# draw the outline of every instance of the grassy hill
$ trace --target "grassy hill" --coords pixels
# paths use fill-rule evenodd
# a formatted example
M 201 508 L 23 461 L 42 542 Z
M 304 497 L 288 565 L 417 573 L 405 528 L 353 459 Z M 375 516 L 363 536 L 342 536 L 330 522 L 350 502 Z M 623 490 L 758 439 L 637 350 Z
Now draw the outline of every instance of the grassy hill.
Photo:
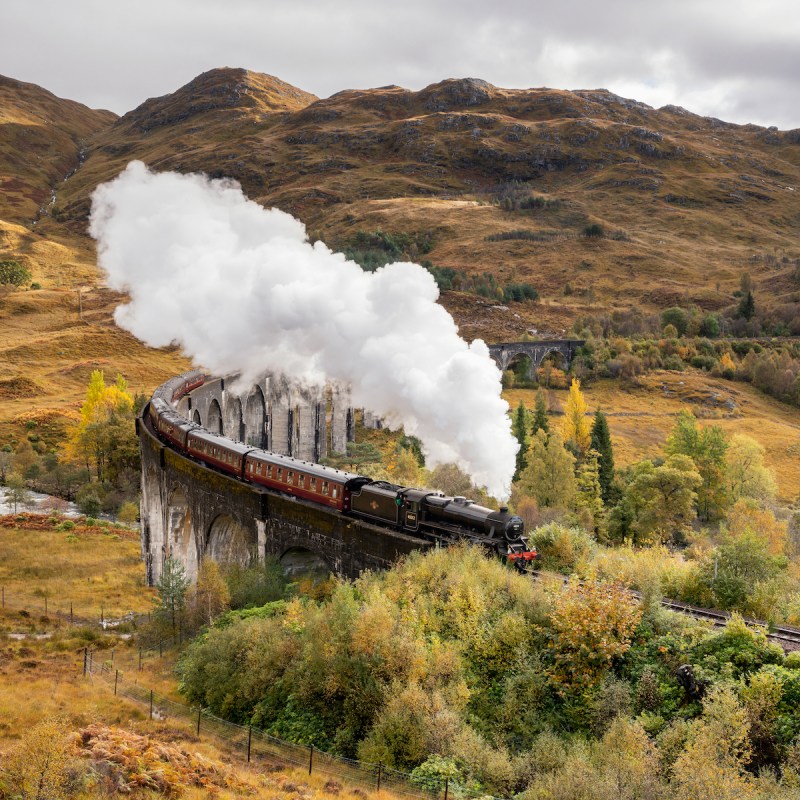
M 136 157 L 157 168 L 237 178 L 250 198 L 293 212 L 306 222 L 311 234 L 340 249 L 352 248 L 360 236 L 380 230 L 400 242 L 399 255 L 453 270 L 452 288 L 441 295 L 467 339 L 513 340 L 529 330 L 560 335 L 579 317 L 635 308 L 651 314 L 676 303 L 714 311 L 732 306 L 742 271 L 750 272 L 759 306 L 779 305 L 800 322 L 800 241 L 800 133 L 729 124 L 673 107 L 655 109 L 604 91 L 506 90 L 476 79 L 446 80 L 415 92 L 395 86 L 339 93 L 323 100 L 270 76 L 225 67 L 204 73 L 171 94 L 149 100 L 123 116 L 89 109 L 17 80 L 0 79 L 0 259 L 14 258 L 30 269 L 39 290 L 0 291 L 0 435 L 11 420 L 23 423 L 32 406 L 43 418 L 73 414 L 91 368 L 124 372 L 135 389 L 147 390 L 187 364 L 177 352 L 147 350 L 115 327 L 110 315 L 120 298 L 105 289 L 85 227 L 91 192 Z M 503 303 L 475 294 L 473 278 L 487 272 L 498 285 L 526 282 L 539 291 L 539 301 Z

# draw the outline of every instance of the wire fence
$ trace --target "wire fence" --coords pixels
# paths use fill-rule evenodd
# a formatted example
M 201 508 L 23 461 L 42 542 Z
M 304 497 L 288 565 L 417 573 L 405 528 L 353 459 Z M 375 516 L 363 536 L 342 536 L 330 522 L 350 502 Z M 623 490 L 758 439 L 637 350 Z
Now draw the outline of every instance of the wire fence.
M 90 610 L 85 608 L 75 607 L 73 603 L 62 598 L 51 598 L 43 592 L 34 592 L 32 596 L 19 596 L 9 592 L 3 585 L 0 589 L 0 609 L 21 612 L 29 616 L 35 615 L 57 620 L 64 624 L 85 627 L 99 627 L 105 630 L 125 627 L 135 630 L 140 626 L 150 621 L 151 617 L 150 613 L 136 613 L 132 611 L 117 617 L 109 616 L 102 605 Z
M 100 660 L 104 651 L 93 651 L 86 648 L 84 652 L 83 674 L 91 679 L 98 678 L 106 687 L 113 688 L 114 696 L 126 698 L 147 708 L 150 720 L 173 723 L 181 723 L 199 737 L 207 737 L 239 756 L 248 763 L 276 766 L 286 766 L 309 771 L 308 775 L 317 774 L 369 791 L 386 791 L 399 797 L 434 800 L 493 798 L 483 792 L 473 791 L 447 778 L 437 779 L 414 780 L 410 774 L 388 768 L 382 764 L 371 764 L 330 754 L 311 745 L 307 746 L 281 740 L 256 727 L 240 725 L 217 717 L 207 710 L 170 699 L 128 678 L 108 660 Z
M 34 598 L 17 596 L 7 592 L 5 587 L 0 587 L 0 611 L 14 612 L 24 617 L 50 623 L 54 621 L 62 625 L 84 628 L 98 628 L 111 633 L 118 633 L 124 638 L 135 638 L 135 643 L 138 647 L 138 669 L 142 670 L 144 661 L 149 657 L 162 656 L 172 648 L 180 645 L 190 637 L 184 632 L 182 626 L 178 624 L 173 633 L 166 635 L 150 627 L 153 620 L 152 613 L 138 613 L 130 612 L 120 617 L 106 617 L 102 605 L 97 614 L 77 613 L 72 604 L 64 601 L 54 602 L 44 595 Z

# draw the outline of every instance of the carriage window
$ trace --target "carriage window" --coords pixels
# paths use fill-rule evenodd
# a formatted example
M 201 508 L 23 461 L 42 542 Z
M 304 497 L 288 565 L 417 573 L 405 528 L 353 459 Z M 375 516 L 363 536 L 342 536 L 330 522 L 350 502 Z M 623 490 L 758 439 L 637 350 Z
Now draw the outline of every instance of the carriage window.
M 282 468 L 278 468 L 277 471 L 277 480 L 281 481 L 283 480 L 282 473 Z
M 304 482 L 305 476 L 299 473 L 298 478 L 298 485 L 300 488 L 304 488 Z
M 287 478 L 287 482 L 292 485 L 294 482 L 294 472 L 289 470 Z
M 335 487 L 334 486 L 332 493 L 333 498 L 337 498 L 338 494 L 338 489 Z
M 273 474 L 273 468 L 270 464 L 267 468 L 267 473 L 269 478 L 271 478 L 273 477 L 272 472 Z
M 310 481 L 310 487 L 311 491 L 315 492 L 317 491 L 316 486 L 316 478 L 311 476 Z
M 322 494 L 324 495 L 328 495 L 329 491 L 329 485 L 327 481 L 323 481 L 322 484 Z

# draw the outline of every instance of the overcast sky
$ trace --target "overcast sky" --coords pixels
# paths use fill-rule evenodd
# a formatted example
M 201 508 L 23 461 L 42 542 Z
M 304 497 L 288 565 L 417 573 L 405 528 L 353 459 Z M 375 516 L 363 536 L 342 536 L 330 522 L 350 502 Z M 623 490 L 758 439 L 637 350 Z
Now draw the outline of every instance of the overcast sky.
M 0 74 L 41 85 L 62 97 L 123 113 L 150 97 L 170 93 L 210 67 L 232 66 L 268 73 L 322 97 L 346 88 L 369 88 L 395 83 L 416 90 L 448 77 L 478 77 L 502 87 L 604 88 L 657 107 L 672 103 L 704 115 L 786 129 L 800 127 L 800 1 L 789 0 L 485 0 L 201 0 L 0 0 Z

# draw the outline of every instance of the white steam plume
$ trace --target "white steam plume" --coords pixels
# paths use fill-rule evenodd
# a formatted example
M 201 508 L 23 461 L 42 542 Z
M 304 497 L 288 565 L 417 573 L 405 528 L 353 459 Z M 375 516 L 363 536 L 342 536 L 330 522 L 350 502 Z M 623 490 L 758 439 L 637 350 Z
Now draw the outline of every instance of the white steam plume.
M 130 293 L 131 302 L 116 309 L 116 322 L 152 347 L 178 342 L 196 362 L 217 375 L 239 371 L 248 381 L 267 371 L 285 375 L 290 381 L 321 386 L 327 381 L 349 384 L 354 405 L 367 408 L 422 440 L 430 464 L 456 462 L 497 497 L 506 498 L 515 466 L 516 439 L 512 436 L 507 404 L 501 397 L 501 376 L 483 341 L 464 342 L 448 312 L 436 302 L 439 289 L 426 269 L 411 263 L 392 263 L 370 274 L 319 242 L 309 245 L 304 225 L 281 210 L 266 209 L 246 198 L 237 183 L 196 174 L 154 173 L 135 160 L 119 177 L 98 187 L 93 194 L 90 233 L 98 242 L 99 261 L 112 288 Z

